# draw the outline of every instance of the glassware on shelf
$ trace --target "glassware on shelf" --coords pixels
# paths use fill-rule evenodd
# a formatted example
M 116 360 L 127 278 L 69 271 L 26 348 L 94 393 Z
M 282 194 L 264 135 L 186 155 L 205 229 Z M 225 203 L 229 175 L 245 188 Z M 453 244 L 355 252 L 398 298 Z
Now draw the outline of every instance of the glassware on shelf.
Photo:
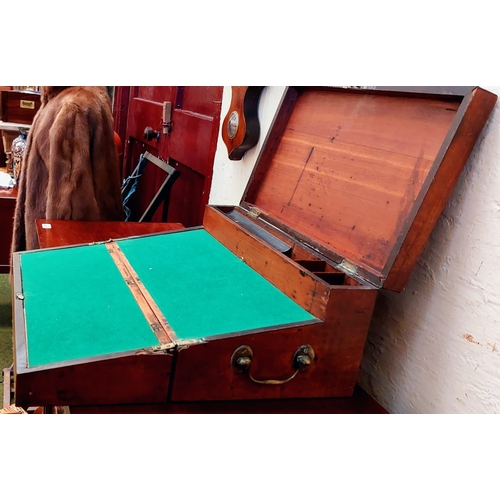
M 6 170 L 8 174 L 12 177 L 14 177 L 13 173 L 12 164 L 12 154 L 10 151 L 6 151 L 5 153 L 6 159 Z
M 22 91 L 26 91 L 39 92 L 40 90 L 40 86 L 12 86 L 13 90 Z
M 24 128 L 19 128 L 19 135 L 13 140 L 11 148 L 12 157 L 11 161 L 12 165 L 12 175 L 18 183 L 21 174 L 23 155 L 26 148 L 26 145 L 28 133 L 28 129 Z

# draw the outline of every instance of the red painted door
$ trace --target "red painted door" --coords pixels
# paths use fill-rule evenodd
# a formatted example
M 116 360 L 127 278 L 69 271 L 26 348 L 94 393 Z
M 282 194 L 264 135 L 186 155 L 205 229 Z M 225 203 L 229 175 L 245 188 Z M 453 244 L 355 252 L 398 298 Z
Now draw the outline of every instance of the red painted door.
M 223 87 L 208 86 L 204 87 L 172 87 L 162 86 L 150 87 L 141 86 L 137 87 L 115 87 L 115 129 L 121 136 L 124 148 L 123 161 L 123 178 L 127 176 L 134 170 L 142 153 L 146 151 L 166 161 L 180 171 L 180 175 L 172 188 L 167 221 L 180 222 L 187 227 L 202 225 L 204 208 L 208 201 L 212 177 L 213 165 L 219 128 Z M 133 213 L 131 220 L 136 220 L 147 207 L 150 201 L 164 180 L 165 175 L 162 170 L 149 163 L 139 183 L 137 195 L 132 205 Z M 166 127 L 163 119 L 165 103 L 171 103 L 171 123 Z M 152 128 L 154 137 L 145 137 L 145 131 L 147 127 Z M 152 220 L 157 222 L 161 220 L 162 206 Z

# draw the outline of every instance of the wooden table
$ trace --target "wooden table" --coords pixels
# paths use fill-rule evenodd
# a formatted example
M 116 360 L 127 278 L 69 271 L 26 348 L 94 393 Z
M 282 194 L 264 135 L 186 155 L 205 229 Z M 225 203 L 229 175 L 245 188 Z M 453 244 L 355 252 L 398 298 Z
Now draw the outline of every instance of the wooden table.
M 161 405 L 124 405 L 103 407 L 97 406 L 87 406 L 71 407 L 71 413 L 78 414 L 95 414 L 99 413 L 114 414 L 135 414 L 139 413 L 148 414 L 274 414 L 385 414 L 389 413 L 379 405 L 364 391 L 356 385 L 353 397 L 347 398 L 299 399 L 279 400 L 216 401 L 204 402 L 194 402 L 172 403 Z
M 84 221 L 52 220 L 38 219 L 36 221 L 38 237 L 41 248 L 49 248 L 74 245 L 86 244 L 96 242 L 106 241 L 110 239 L 116 239 L 164 232 L 182 229 L 184 226 L 179 223 L 149 223 L 127 222 L 102 222 Z
M 360 387 L 356 387 L 353 396 L 348 398 L 299 399 L 279 400 L 233 401 L 220 401 L 138 405 L 79 406 L 71 407 L 71 413 L 106 413 L 110 414 L 139 413 L 190 413 L 213 414 L 219 413 L 230 414 L 283 414 L 288 413 L 305 414 L 387 414 L 387 412 L 366 393 Z M 89 222 L 45 220 L 37 220 L 37 228 L 41 248 L 47 248 L 83 244 L 140 235 L 165 232 L 182 229 L 182 224 L 174 223 L 139 223 L 117 222 Z

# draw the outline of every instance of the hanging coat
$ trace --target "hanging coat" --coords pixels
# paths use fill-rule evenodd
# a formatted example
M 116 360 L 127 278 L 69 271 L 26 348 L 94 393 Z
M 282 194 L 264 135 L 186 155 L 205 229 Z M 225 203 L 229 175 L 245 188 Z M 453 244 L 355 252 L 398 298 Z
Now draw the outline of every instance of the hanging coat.
M 121 194 L 121 179 L 114 137 L 111 103 L 106 87 L 41 87 L 41 106 L 33 121 L 24 155 L 14 220 L 12 252 L 39 248 L 35 220 L 44 219 L 103 221 L 107 220 L 120 221 L 124 219 Z

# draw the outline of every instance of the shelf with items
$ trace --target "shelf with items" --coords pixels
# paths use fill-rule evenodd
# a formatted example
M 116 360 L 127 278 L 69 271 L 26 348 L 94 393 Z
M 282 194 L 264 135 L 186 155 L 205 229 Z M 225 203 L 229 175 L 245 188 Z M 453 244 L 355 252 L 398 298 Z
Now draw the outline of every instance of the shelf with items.
M 4 122 L 9 122 L 27 124 L 31 124 L 36 113 L 41 105 L 41 97 L 40 92 L 29 90 L 1 90 L 0 119 Z
M 41 105 L 40 87 L 18 87 L 13 86 L 9 87 L 0 87 L 0 134 L 2 138 L 0 145 L 0 166 L 13 175 L 13 168 L 14 156 L 12 152 L 12 145 L 15 140 L 21 136 L 25 136 L 29 131 L 34 117 Z
M 0 87 L 0 172 L 9 174 L 13 177 L 12 165 L 13 149 L 16 140 L 20 135 L 20 130 L 29 131 L 34 117 L 40 106 L 40 96 L 39 87 Z M 17 187 L 0 187 L 0 273 L 9 273 L 10 267 L 10 251 L 13 227 L 14 212 L 17 198 Z

